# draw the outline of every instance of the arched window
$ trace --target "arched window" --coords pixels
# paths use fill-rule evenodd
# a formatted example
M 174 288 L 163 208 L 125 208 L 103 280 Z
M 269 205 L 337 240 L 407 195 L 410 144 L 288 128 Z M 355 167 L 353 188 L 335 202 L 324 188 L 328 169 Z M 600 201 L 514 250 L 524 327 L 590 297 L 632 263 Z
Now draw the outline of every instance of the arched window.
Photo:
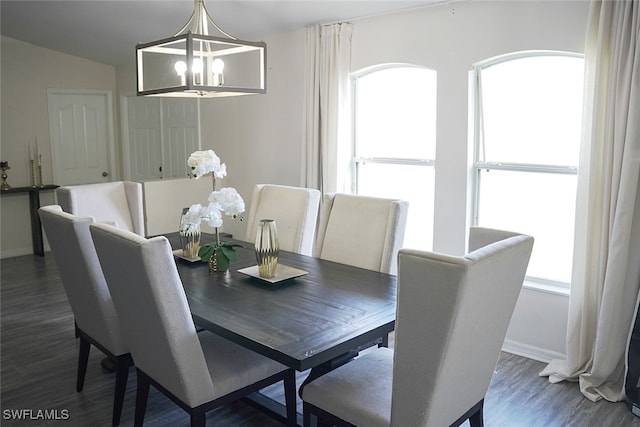
M 532 235 L 536 239 L 527 275 L 529 279 L 568 286 L 571 280 L 578 159 L 582 124 L 583 84 L 583 55 L 561 52 L 536 52 L 514 53 L 474 65 L 475 81 L 475 141 L 473 198 L 474 202 L 474 223 L 481 226 L 512 230 Z
M 352 191 L 357 194 L 380 197 L 399 198 L 409 201 L 409 211 L 404 246 L 422 249 L 431 249 L 433 238 L 434 171 L 436 134 L 436 71 L 425 68 L 404 64 L 373 67 L 354 74 L 352 78 L 353 86 L 353 139 L 354 147 Z

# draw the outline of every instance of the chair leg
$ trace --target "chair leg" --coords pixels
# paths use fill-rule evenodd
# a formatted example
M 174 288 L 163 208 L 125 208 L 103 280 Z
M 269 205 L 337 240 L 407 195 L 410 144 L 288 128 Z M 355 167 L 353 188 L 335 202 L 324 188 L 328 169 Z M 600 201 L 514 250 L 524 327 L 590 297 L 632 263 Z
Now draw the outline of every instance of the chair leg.
M 87 367 L 91 344 L 84 338 L 80 336 L 80 341 L 78 363 L 77 379 L 76 388 L 77 392 L 81 392 L 83 388 Z
M 190 426 L 193 427 L 205 427 L 206 419 L 206 414 L 204 410 L 203 410 L 196 409 L 191 412 L 190 417 Z
M 303 402 L 303 427 L 311 427 L 311 412 L 308 407 L 306 403 Z
M 118 356 L 115 361 L 116 380 L 113 406 L 112 423 L 114 427 L 119 425 L 126 390 L 129 368 L 128 358 L 125 356 Z
M 295 373 L 293 369 L 289 369 L 285 374 L 284 381 L 283 380 L 284 385 L 285 399 L 287 419 L 287 426 L 292 427 L 297 426 L 296 389 L 296 380 Z
M 481 401 L 478 408 L 476 412 L 475 412 L 469 417 L 469 421 L 470 427 L 483 427 L 483 401 Z
M 136 400 L 134 422 L 134 427 L 142 427 L 143 425 L 146 408 L 150 386 L 150 382 L 143 373 L 139 370 L 137 370 L 137 385 Z

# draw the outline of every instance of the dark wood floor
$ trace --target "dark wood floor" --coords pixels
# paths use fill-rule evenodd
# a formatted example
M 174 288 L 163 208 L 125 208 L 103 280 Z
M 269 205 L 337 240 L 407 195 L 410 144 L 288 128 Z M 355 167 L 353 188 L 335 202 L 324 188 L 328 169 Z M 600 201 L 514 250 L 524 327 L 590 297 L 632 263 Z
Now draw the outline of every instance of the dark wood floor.
M 84 390 L 80 393 L 75 392 L 78 341 L 74 337 L 73 318 L 67 303 L 52 256 L 48 253 L 46 257 L 25 256 L 5 259 L 0 262 L 1 274 L 1 383 L 2 426 L 32 426 L 53 425 L 86 426 L 110 426 L 114 376 L 100 367 L 101 353 L 92 349 Z M 640 427 L 640 419 L 631 415 L 623 403 L 613 403 L 602 400 L 594 404 L 581 396 L 576 383 L 552 384 L 537 375 L 545 364 L 503 352 L 485 403 L 485 423 L 488 427 L 501 426 L 515 427 L 522 426 L 552 427 L 557 426 L 629 426 Z M 275 426 L 282 425 L 242 401 L 238 402 L 208 413 L 208 425 L 228 427 L 243 426 Z M 152 388 L 146 418 L 146 426 L 188 426 L 189 422 L 186 414 Z M 135 391 L 135 373 L 131 371 L 121 425 L 132 426 Z M 16 410 L 33 418 L 42 417 L 38 410 L 47 410 L 47 414 L 69 419 L 49 420 L 38 419 L 20 420 L 10 419 Z M 271 387 L 266 393 L 277 399 L 282 398 L 279 387 Z

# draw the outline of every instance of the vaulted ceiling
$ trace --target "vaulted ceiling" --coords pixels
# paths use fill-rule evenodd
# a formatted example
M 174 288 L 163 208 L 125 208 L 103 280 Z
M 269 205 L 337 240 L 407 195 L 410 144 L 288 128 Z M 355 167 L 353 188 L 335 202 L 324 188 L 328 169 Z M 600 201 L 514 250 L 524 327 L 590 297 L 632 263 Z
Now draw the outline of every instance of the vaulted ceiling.
M 0 34 L 36 45 L 115 66 L 133 62 L 135 57 L 135 45 L 140 42 L 147 42 L 171 36 L 185 24 L 193 10 L 193 0 L 166 0 L 144 1 L 116 0 L 105 1 L 81 0 L 62 1 L 56 0 L 1 0 L 0 5 Z M 207 0 L 206 5 L 218 25 L 227 32 L 238 38 L 246 40 L 261 40 L 271 34 L 302 28 L 308 25 L 341 21 L 422 7 L 447 0 L 211 0 Z

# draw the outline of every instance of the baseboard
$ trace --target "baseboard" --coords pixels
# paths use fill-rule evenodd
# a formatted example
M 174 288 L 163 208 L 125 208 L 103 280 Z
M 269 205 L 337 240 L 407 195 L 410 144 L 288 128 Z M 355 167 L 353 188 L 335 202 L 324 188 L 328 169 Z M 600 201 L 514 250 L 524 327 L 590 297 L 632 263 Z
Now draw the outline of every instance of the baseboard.
M 548 363 L 554 359 L 565 359 L 566 355 L 565 354 L 550 350 L 537 347 L 527 344 L 510 340 L 505 340 L 503 344 L 502 351 L 542 362 Z
M 0 259 L 2 259 L 20 256 L 32 254 L 33 253 L 33 249 L 29 247 L 30 248 L 13 249 L 0 252 Z

